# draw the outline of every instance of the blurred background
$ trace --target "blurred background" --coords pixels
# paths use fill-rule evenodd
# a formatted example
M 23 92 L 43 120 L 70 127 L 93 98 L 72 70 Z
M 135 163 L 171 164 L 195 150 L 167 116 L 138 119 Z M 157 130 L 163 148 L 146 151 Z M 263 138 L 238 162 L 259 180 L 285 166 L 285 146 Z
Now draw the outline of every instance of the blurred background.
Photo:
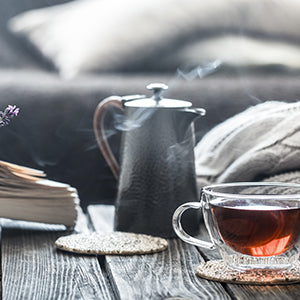
M 299 100 L 300 42 L 300 2 L 296 0 L 212 0 L 208 1 L 188 0 L 77 0 L 71 1 L 51 0 L 0 0 L 0 103 L 3 110 L 8 103 L 20 107 L 20 115 L 7 127 L 0 129 L 0 159 L 43 170 L 47 173 L 49 178 L 71 184 L 77 188 L 83 206 L 93 203 L 114 203 L 117 184 L 99 150 L 94 135 L 92 125 L 93 113 L 99 101 L 111 95 L 146 94 L 145 86 L 152 82 L 163 82 L 169 85 L 167 96 L 189 100 L 197 107 L 205 107 L 208 115 L 196 124 L 197 141 L 214 126 L 250 106 L 269 100 L 275 100 L 293 102 Z M 114 127 L 113 114 L 107 118 L 106 124 L 110 134 L 110 142 L 117 158 L 119 157 L 119 143 L 120 133 Z

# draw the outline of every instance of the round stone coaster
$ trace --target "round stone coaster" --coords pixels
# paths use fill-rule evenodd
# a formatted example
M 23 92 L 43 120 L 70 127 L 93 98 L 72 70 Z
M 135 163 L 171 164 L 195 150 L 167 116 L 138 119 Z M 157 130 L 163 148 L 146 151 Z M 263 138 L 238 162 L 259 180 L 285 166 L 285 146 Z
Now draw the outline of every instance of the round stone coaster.
M 100 232 L 92 232 L 94 233 L 75 234 L 58 238 L 55 243 L 56 247 L 62 250 L 71 252 L 87 254 L 112 255 L 125 255 L 146 254 L 159 252 L 164 250 L 167 248 L 168 244 L 167 240 L 160 238 L 147 235 L 123 232 L 112 232 L 108 233 Z
M 235 270 L 231 268 L 222 260 L 214 260 L 203 263 L 196 268 L 196 274 L 200 277 L 210 280 L 222 282 L 227 283 L 246 284 L 265 285 L 290 284 L 300 282 L 300 263 L 298 262 L 291 268 L 287 270 L 274 271 L 270 270 L 261 270 L 253 272 L 249 271 L 241 271 Z

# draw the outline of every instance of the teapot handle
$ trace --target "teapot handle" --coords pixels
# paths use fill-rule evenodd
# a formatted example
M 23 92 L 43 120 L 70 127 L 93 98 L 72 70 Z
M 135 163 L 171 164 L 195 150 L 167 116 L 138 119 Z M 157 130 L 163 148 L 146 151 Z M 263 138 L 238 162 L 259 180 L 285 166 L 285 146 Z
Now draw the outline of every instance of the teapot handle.
M 98 145 L 101 151 L 103 156 L 108 164 L 116 180 L 118 180 L 119 174 L 119 165 L 110 147 L 106 137 L 104 125 L 105 115 L 110 109 L 114 107 L 120 109 L 123 113 L 124 109 L 122 103 L 122 98 L 117 96 L 112 96 L 105 99 L 99 103 L 96 109 L 94 114 L 93 123 L 94 131 Z

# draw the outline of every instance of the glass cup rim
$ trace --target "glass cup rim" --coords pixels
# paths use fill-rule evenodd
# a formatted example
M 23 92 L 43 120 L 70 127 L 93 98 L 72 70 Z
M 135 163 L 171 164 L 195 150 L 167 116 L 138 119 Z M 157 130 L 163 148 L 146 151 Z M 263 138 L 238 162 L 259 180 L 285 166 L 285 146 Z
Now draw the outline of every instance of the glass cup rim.
M 215 197 L 224 197 L 234 199 L 255 199 L 263 197 L 263 199 L 274 199 L 275 196 L 279 200 L 296 200 L 296 199 L 300 201 L 300 184 L 295 183 L 277 182 L 233 182 L 231 183 L 224 183 L 208 185 L 202 188 L 202 192 L 208 195 Z M 261 194 L 240 194 L 224 192 L 218 192 L 213 190 L 217 188 L 236 187 L 243 187 L 243 186 L 247 187 L 260 186 L 273 186 L 290 187 L 294 187 L 299 188 L 299 193 L 279 195 L 275 194 L 271 195 Z

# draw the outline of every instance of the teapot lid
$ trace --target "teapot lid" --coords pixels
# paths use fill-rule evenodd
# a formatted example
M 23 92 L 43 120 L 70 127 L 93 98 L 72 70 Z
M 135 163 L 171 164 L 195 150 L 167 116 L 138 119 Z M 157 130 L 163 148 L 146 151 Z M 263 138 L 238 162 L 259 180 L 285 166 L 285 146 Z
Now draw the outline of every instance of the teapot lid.
M 132 96 L 124 97 L 124 102 L 123 102 L 126 107 L 135 107 L 156 108 L 187 108 L 192 106 L 192 103 L 189 101 L 175 99 L 171 99 L 163 98 L 161 95 L 163 91 L 168 89 L 168 85 L 161 83 L 152 83 L 147 86 L 147 90 L 148 89 L 153 91 L 153 95 L 151 98 L 147 98 L 144 96 Z

